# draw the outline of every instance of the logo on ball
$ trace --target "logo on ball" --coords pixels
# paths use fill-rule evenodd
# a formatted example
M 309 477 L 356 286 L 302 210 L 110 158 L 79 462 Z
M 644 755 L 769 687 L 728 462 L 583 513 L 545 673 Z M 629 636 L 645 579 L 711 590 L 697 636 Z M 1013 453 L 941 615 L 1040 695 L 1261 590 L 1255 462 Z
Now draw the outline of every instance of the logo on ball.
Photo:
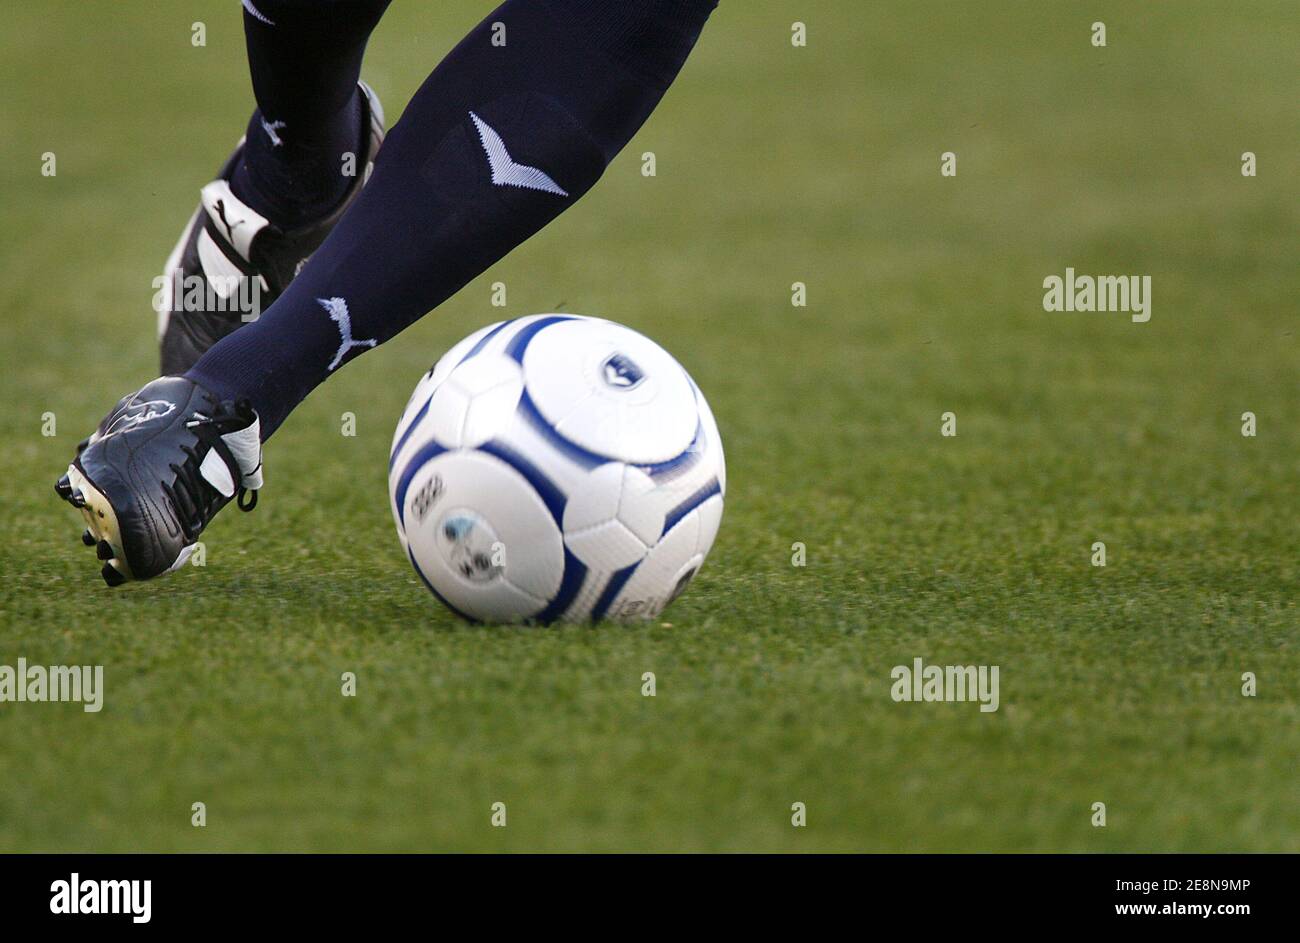
M 501 547 L 495 533 L 479 516 L 466 511 L 452 511 L 440 524 L 439 547 L 452 568 L 464 578 L 473 582 L 491 581 L 502 570 L 495 558 Z
M 616 389 L 627 390 L 633 389 L 643 381 L 645 375 L 638 366 L 628 357 L 620 353 L 615 353 L 606 359 L 602 365 L 602 374 L 607 385 Z
M 434 474 L 422 487 L 411 501 L 411 508 L 417 520 L 422 523 L 433 505 L 443 493 L 443 482 L 440 475 Z

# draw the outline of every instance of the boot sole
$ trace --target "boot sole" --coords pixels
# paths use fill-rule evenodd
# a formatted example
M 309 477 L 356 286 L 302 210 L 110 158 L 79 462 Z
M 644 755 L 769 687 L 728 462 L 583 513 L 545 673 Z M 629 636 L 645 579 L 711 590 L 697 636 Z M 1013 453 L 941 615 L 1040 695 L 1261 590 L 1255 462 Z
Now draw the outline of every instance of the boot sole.
M 74 463 L 68 466 L 67 476 L 74 496 L 80 493 L 81 499 L 80 505 L 72 496 L 64 498 L 80 510 L 96 547 L 101 542 L 107 542 L 113 555 L 105 561 L 105 568 L 111 568 L 121 578 L 118 582 L 133 581 L 134 575 L 125 557 L 119 524 L 115 511 L 107 498 Z M 105 582 L 115 585 L 109 575 L 104 574 Z

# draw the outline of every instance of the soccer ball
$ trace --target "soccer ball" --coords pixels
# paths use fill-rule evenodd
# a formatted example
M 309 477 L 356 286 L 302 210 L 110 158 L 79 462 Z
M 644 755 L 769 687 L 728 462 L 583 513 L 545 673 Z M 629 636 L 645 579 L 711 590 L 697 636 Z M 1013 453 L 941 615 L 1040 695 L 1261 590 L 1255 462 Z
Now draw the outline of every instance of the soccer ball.
M 599 318 L 547 313 L 489 325 L 458 343 L 420 380 L 396 429 L 389 462 L 390 498 L 399 538 L 414 568 L 433 595 L 461 616 L 483 622 L 628 620 L 653 618 L 685 588 L 710 550 L 721 520 L 726 481 L 723 451 L 715 421 L 698 387 L 678 362 L 654 342 L 627 327 Z

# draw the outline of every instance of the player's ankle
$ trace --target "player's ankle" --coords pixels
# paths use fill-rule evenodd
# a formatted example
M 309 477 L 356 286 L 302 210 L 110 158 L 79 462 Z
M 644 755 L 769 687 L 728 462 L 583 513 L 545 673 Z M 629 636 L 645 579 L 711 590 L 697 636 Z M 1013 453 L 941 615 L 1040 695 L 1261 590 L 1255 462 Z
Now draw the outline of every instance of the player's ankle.
M 354 167 L 364 150 L 363 108 L 358 94 L 344 110 L 324 127 L 316 128 L 312 140 L 302 140 L 303 135 L 294 135 L 283 123 L 270 120 L 256 110 L 249 123 L 243 153 L 231 179 L 231 186 L 236 196 L 280 228 L 293 229 L 323 218 L 343 200 L 354 178 L 355 170 L 349 175 L 348 156 Z

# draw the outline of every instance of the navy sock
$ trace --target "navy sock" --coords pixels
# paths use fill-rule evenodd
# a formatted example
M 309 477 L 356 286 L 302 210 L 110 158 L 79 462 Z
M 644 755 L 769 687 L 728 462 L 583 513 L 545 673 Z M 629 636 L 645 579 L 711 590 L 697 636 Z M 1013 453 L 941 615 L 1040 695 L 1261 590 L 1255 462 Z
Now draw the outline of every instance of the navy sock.
M 342 172 L 345 153 L 359 154 L 364 132 L 357 84 L 366 43 L 390 0 L 244 0 L 244 25 L 251 79 L 258 107 L 249 122 L 243 156 L 230 183 L 235 194 L 280 227 L 290 228 L 322 218 L 342 200 L 352 179 Z
M 249 398 L 260 414 L 264 436 L 269 436 L 304 397 L 344 362 L 399 333 L 569 207 L 594 184 L 609 162 L 645 121 L 683 64 L 716 0 L 507 0 L 454 49 L 424 83 L 386 139 L 370 183 L 284 294 L 256 320 L 218 342 L 188 374 L 226 399 Z M 505 24 L 505 45 L 493 44 L 494 23 Z

